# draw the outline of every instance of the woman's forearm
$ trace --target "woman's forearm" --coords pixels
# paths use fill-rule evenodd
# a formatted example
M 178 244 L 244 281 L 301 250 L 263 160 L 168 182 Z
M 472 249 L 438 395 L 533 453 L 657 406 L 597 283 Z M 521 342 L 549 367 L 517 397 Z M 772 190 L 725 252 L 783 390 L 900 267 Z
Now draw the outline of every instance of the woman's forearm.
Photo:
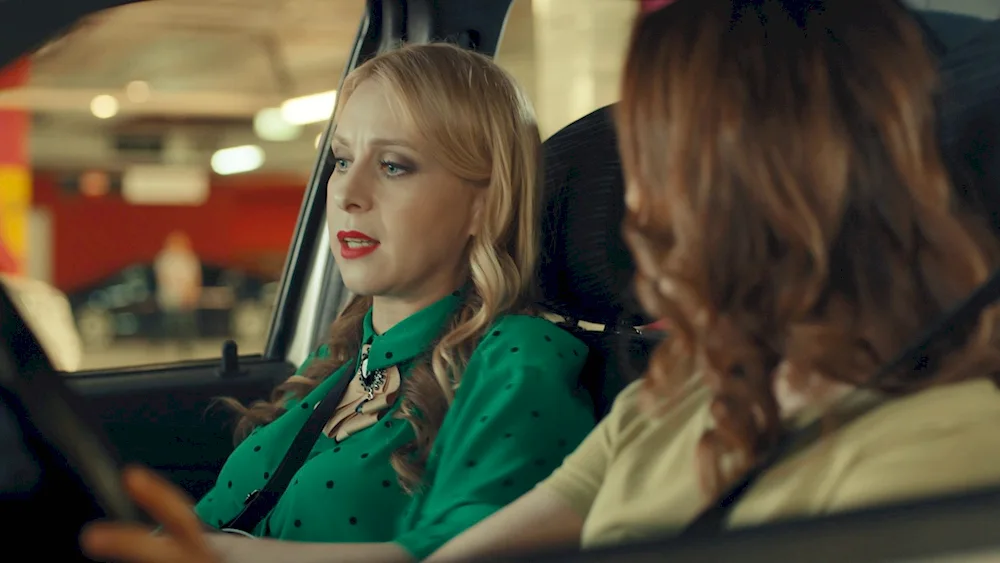
M 229 534 L 209 534 L 208 539 L 211 544 L 222 556 L 225 563 L 341 563 L 359 561 L 377 563 L 414 563 L 413 557 L 396 543 L 311 543 L 265 539 L 252 539 Z

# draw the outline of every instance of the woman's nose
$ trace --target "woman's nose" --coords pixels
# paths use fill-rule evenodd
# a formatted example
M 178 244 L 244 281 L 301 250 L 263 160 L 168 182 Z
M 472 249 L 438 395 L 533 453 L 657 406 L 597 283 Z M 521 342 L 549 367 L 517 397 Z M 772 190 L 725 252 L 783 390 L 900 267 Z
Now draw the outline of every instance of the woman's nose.
M 352 170 L 342 175 L 335 172 L 328 183 L 328 195 L 336 206 L 344 211 L 353 212 L 365 211 L 371 207 L 371 192 L 369 182 L 359 174 Z

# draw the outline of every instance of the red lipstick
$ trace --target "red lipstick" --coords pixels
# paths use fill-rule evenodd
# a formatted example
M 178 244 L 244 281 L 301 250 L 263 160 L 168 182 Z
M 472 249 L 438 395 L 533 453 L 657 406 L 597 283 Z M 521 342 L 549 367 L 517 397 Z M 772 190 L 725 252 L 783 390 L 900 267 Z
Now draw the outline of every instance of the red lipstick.
M 337 239 L 340 244 L 340 252 L 342 257 L 349 260 L 354 259 L 359 259 L 372 253 L 381 245 L 378 241 L 359 231 L 339 231 L 336 235 Z

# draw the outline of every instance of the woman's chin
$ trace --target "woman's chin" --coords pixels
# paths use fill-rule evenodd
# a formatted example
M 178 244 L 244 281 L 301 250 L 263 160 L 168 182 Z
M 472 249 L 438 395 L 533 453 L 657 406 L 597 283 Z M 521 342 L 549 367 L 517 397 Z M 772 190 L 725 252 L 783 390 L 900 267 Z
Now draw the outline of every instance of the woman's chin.
M 341 275 L 345 288 L 352 294 L 356 296 L 367 297 L 378 295 L 384 292 L 385 287 L 384 280 L 373 279 L 373 276 L 367 276 L 351 275 L 350 273 L 341 271 Z

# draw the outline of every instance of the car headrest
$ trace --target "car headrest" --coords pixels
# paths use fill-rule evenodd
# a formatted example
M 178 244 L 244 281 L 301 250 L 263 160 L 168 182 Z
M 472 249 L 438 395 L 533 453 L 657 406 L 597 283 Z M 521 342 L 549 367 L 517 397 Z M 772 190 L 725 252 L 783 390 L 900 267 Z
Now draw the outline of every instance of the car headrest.
M 941 60 L 942 95 L 940 104 L 941 120 L 940 126 L 942 147 L 958 192 L 971 209 L 986 216 L 1000 234 L 1000 21 L 991 21 L 978 30 L 975 37 L 948 50 Z
M 548 139 L 543 145 L 545 170 L 541 261 L 539 275 L 543 305 L 555 313 L 573 320 L 609 325 L 640 325 L 645 322 L 629 291 L 635 266 L 621 236 L 621 226 L 624 216 L 624 181 L 613 122 L 612 105 L 597 110 L 568 125 Z

